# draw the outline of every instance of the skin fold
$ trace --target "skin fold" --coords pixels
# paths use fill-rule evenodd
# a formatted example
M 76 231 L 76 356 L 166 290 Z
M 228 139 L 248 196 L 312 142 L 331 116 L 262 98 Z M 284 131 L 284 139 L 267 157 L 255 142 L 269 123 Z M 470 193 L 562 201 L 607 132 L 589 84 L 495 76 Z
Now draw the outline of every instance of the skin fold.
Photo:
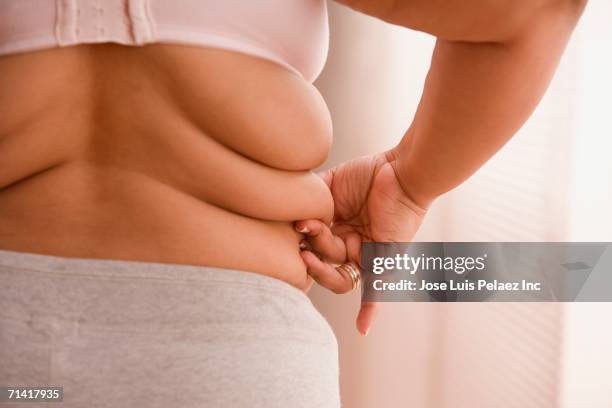
M 96 44 L 53 49 L 0 57 L 0 247 L 5 249 L 63 256 L 188 264 L 237 269 L 275 277 L 306 291 L 311 282 L 298 250 L 301 235 L 292 228 L 293 220 L 313 217 L 330 223 L 333 212 L 331 193 L 323 180 L 309 170 L 323 163 L 331 145 L 331 120 L 326 105 L 316 88 L 296 74 L 272 62 L 242 54 L 210 48 L 155 44 L 143 47 L 129 47 L 113 44 Z

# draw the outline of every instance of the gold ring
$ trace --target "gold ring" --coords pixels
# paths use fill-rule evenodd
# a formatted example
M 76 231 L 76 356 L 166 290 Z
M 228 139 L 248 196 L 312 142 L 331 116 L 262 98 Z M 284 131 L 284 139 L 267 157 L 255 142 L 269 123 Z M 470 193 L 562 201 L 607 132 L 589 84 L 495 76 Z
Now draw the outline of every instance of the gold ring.
M 337 267 L 337 270 L 341 272 L 343 275 L 347 275 L 351 280 L 351 286 L 352 284 L 351 290 L 355 289 L 360 285 L 361 281 L 361 273 L 359 267 L 353 262 L 348 262 Z

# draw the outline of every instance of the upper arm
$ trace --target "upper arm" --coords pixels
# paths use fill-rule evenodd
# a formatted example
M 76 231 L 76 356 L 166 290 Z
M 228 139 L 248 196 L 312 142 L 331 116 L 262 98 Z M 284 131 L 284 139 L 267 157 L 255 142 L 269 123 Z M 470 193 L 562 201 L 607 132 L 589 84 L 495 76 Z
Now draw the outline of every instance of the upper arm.
M 536 19 L 559 15 L 571 17 L 568 21 L 576 21 L 588 0 L 335 0 L 357 11 L 385 21 L 419 31 L 426 32 L 442 39 L 450 41 L 483 42 L 504 42 L 518 35 Z

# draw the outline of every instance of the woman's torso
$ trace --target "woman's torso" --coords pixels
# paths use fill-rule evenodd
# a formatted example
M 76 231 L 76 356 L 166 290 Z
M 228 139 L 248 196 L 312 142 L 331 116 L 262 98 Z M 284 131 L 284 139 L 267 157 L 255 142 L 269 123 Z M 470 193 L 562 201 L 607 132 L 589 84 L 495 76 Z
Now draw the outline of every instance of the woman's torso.
M 133 47 L 111 44 L 89 44 L 0 57 L 0 248 L 71 257 L 118 259 L 214 266 L 250 271 L 272 276 L 302 288 L 307 276 L 299 251 L 300 234 L 294 231 L 291 221 L 307 218 L 330 220 L 334 208 L 328 187 L 310 170 L 321 164 L 329 152 L 332 131 L 328 109 L 317 90 L 300 76 L 270 61 L 240 53 L 214 48 L 161 44 Z

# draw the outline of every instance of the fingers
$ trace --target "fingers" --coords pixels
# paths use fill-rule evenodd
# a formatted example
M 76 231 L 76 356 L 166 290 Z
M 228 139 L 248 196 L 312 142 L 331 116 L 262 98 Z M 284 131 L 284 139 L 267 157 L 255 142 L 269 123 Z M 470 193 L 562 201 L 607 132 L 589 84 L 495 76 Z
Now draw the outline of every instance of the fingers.
M 348 292 L 352 290 L 352 281 L 350 276 L 341 273 L 335 268 L 329 264 L 322 261 L 311 251 L 305 250 L 300 253 L 307 267 L 308 274 L 319 284 L 337 294 L 340 294 Z
M 356 319 L 356 327 L 360 334 L 366 336 L 375 319 L 377 313 L 378 307 L 378 303 L 374 302 L 362 302 L 360 310 Z
M 306 294 L 310 291 L 314 283 L 314 280 L 308 273 L 305 279 L 301 284 L 295 286 L 297 287 L 297 288 L 301 290 Z
M 325 259 L 337 263 L 352 261 L 360 265 L 361 236 L 355 232 L 349 232 L 344 235 L 343 239 L 333 234 L 330 228 L 322 222 L 317 220 L 296 221 L 295 226 L 297 231 L 306 234 L 306 239 L 312 249 Z M 319 284 L 337 294 L 347 293 L 353 289 L 351 277 L 340 272 L 335 268 L 322 260 L 310 250 L 302 250 L 301 255 L 307 267 L 308 274 Z M 378 306 L 377 302 L 362 302 L 360 310 L 356 319 L 356 328 L 361 335 L 366 336 L 376 317 Z
M 299 232 L 305 234 L 309 249 L 318 254 L 326 261 L 334 263 L 343 263 L 346 259 L 346 248 L 343 240 L 339 237 L 334 235 L 329 227 L 320 220 L 303 220 L 295 223 L 295 229 Z
M 376 317 L 378 307 L 378 303 L 374 302 L 362 302 L 360 310 L 356 319 L 356 325 L 358 332 L 364 336 L 366 336 Z M 349 254 L 349 258 L 360 265 L 360 260 L 361 238 L 358 234 L 354 233 L 346 236 L 347 253 Z
M 360 257 L 361 245 L 361 241 L 362 243 L 361 237 L 358 233 L 354 232 L 349 232 L 344 235 L 344 242 L 346 249 L 346 256 L 348 260 L 353 262 L 360 266 L 361 266 Z

